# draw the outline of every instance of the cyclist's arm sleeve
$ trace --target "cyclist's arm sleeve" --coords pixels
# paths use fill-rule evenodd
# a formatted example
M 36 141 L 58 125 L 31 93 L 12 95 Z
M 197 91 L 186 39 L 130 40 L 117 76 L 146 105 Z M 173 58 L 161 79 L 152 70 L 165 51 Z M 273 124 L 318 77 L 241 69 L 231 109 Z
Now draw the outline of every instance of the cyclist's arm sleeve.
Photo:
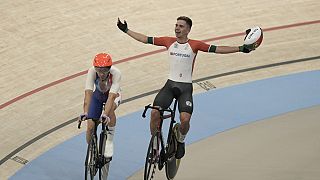
M 194 53 L 197 53 L 199 51 L 205 52 L 214 53 L 216 52 L 216 48 L 218 48 L 214 45 L 211 45 L 206 43 L 202 41 L 196 40 L 189 40 L 189 43 Z
M 205 52 L 215 53 L 216 51 L 217 46 L 213 45 L 210 45 L 204 42 L 200 41 L 199 40 L 198 46 L 198 50 Z
M 210 45 L 208 52 L 212 52 L 215 53 L 217 48 L 218 47 L 214 45 Z
M 158 46 L 164 46 L 168 48 L 175 40 L 176 42 L 176 38 L 168 37 L 148 37 L 147 39 L 147 43 L 150 44 L 152 44 Z
M 111 93 L 113 93 L 117 94 L 120 90 L 120 88 L 121 74 L 120 70 L 113 66 L 112 66 L 110 70 L 110 72 L 112 75 L 112 84 L 110 90 Z
M 96 73 L 94 69 L 94 67 L 91 67 L 88 71 L 86 80 L 85 89 L 86 90 L 93 90 L 94 88 L 94 82 L 96 77 Z

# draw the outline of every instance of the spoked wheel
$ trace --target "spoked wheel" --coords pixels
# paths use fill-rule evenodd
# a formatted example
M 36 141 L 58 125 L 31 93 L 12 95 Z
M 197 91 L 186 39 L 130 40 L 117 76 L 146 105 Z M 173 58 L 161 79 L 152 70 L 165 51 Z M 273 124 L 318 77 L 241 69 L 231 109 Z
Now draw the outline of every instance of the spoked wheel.
M 87 150 L 87 154 L 85 162 L 85 180 L 93 180 L 95 175 L 96 174 L 98 169 L 97 169 L 96 165 L 97 161 L 97 148 L 94 139 L 92 139 L 90 144 L 88 146 Z
M 100 136 L 99 140 L 100 140 L 99 152 L 101 152 L 102 154 L 100 154 L 99 159 L 99 180 L 107 180 L 109 170 L 109 166 L 112 159 L 112 157 L 108 158 L 105 158 L 104 156 L 102 152 L 105 152 L 106 145 L 107 133 L 105 132 L 103 133 L 101 133 Z
M 181 159 L 176 159 L 175 157 L 175 153 L 177 149 L 177 141 L 173 133 L 170 139 L 167 147 L 167 151 L 169 156 L 165 165 L 166 176 L 168 180 L 172 180 L 176 176 L 180 163 Z
M 99 170 L 99 180 L 107 180 L 109 169 L 110 162 L 106 164 L 100 169 Z
M 155 171 L 156 167 L 156 164 L 158 160 L 157 154 L 154 149 L 158 149 L 158 147 L 154 147 L 154 139 L 158 136 L 154 135 L 153 135 L 150 140 L 149 146 L 147 152 L 145 164 L 144 173 L 144 180 L 151 180 L 154 176 Z

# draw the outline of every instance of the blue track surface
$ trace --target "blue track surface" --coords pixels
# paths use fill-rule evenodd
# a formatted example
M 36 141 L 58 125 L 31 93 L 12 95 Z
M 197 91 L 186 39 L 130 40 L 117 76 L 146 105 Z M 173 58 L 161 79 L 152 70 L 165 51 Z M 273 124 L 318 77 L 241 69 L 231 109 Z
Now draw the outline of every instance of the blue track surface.
M 194 102 L 195 106 L 191 124 L 191 128 L 186 140 L 187 144 L 193 143 L 223 131 L 249 123 L 292 111 L 317 105 L 320 105 L 320 71 L 311 71 L 302 73 L 295 74 L 257 81 L 230 87 L 212 90 L 205 93 L 199 94 L 194 96 Z M 32 161 L 10 178 L 12 180 L 22 180 L 29 179 L 38 180 L 73 179 L 84 179 L 83 171 L 86 146 L 84 133 L 81 134 L 55 147 Z M 142 110 L 117 119 L 118 120 L 115 139 L 115 151 L 113 160 L 110 167 L 109 180 L 122 180 L 131 175 L 136 171 L 143 167 L 147 145 L 149 140 L 149 119 L 142 120 L 141 116 Z

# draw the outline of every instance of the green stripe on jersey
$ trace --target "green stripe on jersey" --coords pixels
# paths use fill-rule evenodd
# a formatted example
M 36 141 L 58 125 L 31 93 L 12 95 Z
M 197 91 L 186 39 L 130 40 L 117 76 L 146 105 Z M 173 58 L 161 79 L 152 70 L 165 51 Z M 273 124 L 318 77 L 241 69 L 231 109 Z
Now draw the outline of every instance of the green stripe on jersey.
M 148 37 L 147 39 L 147 43 L 152 44 L 153 44 L 153 37 Z
M 217 47 L 214 45 L 210 45 L 209 51 L 207 52 L 215 52 Z

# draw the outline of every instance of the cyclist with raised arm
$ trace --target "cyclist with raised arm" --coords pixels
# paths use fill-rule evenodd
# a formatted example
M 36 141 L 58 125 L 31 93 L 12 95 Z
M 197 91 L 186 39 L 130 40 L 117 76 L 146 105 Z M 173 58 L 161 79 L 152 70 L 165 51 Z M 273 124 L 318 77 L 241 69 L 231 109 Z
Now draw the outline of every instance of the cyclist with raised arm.
M 223 54 L 240 52 L 247 53 L 255 49 L 250 45 L 234 46 L 217 46 L 208 44 L 202 41 L 189 39 L 188 36 L 192 26 L 192 20 L 184 15 L 177 18 L 175 26 L 175 37 L 149 37 L 143 34 L 128 29 L 127 21 L 121 22 L 119 18 L 118 19 L 117 25 L 120 30 L 139 42 L 150 44 L 167 47 L 170 64 L 169 77 L 164 86 L 156 96 L 152 105 L 164 108 L 169 107 L 174 97 L 178 99 L 178 109 L 180 113 L 180 121 L 181 125 L 177 123 L 174 129 L 178 142 L 178 146 L 176 154 L 176 159 L 181 159 L 185 153 L 185 146 L 184 141 L 190 127 L 190 121 L 193 110 L 193 100 L 192 95 L 193 91 L 192 80 L 192 74 L 195 61 L 198 51 Z M 157 123 L 160 119 L 158 110 L 152 110 L 151 114 L 150 129 L 152 135 L 156 130 Z
M 108 134 L 105 146 L 105 150 L 104 155 L 107 159 L 113 156 L 113 139 L 115 131 L 116 120 L 116 116 L 115 112 L 116 108 L 120 105 L 121 101 L 120 82 L 121 78 L 121 74 L 120 70 L 112 65 L 112 59 L 110 54 L 104 53 L 99 53 L 94 57 L 93 62 L 93 67 L 89 68 L 86 80 L 85 89 L 85 94 L 83 108 L 83 114 L 80 115 L 80 120 L 88 119 L 87 122 L 86 140 L 89 145 L 92 132 L 93 130 L 94 132 L 95 124 L 92 120 L 99 120 L 104 123 L 108 121 Z

